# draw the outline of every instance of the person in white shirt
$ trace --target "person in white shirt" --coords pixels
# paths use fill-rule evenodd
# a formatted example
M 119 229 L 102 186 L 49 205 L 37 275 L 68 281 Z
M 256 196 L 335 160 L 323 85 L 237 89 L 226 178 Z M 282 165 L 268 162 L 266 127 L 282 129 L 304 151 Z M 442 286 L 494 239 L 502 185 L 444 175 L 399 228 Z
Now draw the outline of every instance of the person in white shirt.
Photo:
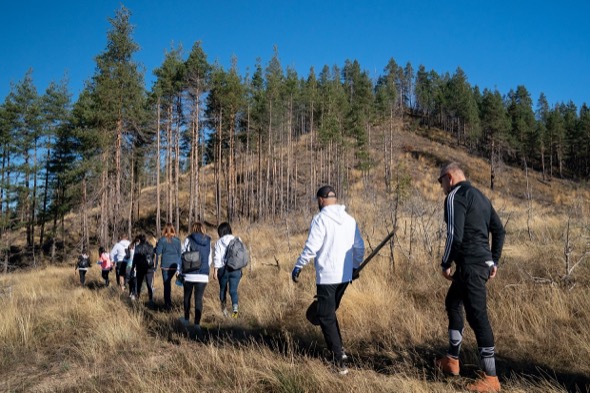
M 218 230 L 219 240 L 215 243 L 214 268 L 214 278 L 219 280 L 221 309 L 224 316 L 229 316 L 228 312 L 226 308 L 226 300 L 228 287 L 232 303 L 232 318 L 238 318 L 239 302 L 238 288 L 242 275 L 242 269 L 235 270 L 226 265 L 226 253 L 228 245 L 235 237 L 232 233 L 231 225 L 225 221 L 218 226 Z
M 127 264 L 125 259 L 126 255 L 126 250 L 130 244 L 127 234 L 123 233 L 119 236 L 119 240 L 110 251 L 110 257 L 111 261 L 115 264 L 115 270 L 117 285 L 119 285 L 123 291 L 125 288 L 125 284 Z
M 303 250 L 298 259 L 292 272 L 292 278 L 294 282 L 298 282 L 301 270 L 313 257 L 316 274 L 317 300 L 317 315 L 323 335 L 327 345 L 333 356 L 333 361 L 340 374 L 346 374 L 348 370 L 344 365 L 343 361 L 346 357 L 342 347 L 342 341 L 336 313 L 346 288 L 353 278 L 353 270 L 359 268 L 364 256 L 364 243 L 355 219 L 345 211 L 345 206 L 337 203 L 337 196 L 333 187 L 327 185 L 320 188 L 316 195 L 320 212 L 313 217 L 310 228 L 308 237 Z

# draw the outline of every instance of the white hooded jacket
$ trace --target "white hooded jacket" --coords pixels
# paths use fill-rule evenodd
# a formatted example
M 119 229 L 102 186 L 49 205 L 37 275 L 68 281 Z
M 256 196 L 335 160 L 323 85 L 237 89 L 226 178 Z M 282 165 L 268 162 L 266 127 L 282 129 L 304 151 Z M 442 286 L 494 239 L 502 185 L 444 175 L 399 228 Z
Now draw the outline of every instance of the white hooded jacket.
M 355 219 L 346 212 L 344 205 L 335 204 L 322 207 L 321 211 L 315 215 L 311 223 L 309 234 L 303 250 L 294 267 L 302 268 L 313 258 L 315 258 L 316 284 L 337 284 L 352 281 L 352 268 L 358 268 L 364 257 L 364 244 L 357 225 Z

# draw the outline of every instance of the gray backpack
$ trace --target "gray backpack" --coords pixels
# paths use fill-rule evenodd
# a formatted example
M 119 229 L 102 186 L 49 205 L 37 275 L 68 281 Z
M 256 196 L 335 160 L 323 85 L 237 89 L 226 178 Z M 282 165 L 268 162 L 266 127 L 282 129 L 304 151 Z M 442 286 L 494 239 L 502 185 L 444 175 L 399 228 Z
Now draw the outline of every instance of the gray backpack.
M 182 273 L 184 274 L 193 273 L 199 270 L 201 266 L 200 253 L 197 247 L 193 247 L 195 241 L 192 235 L 189 238 L 189 245 L 188 250 L 184 252 L 181 256 L 182 266 Z
M 238 270 L 243 268 L 248 265 L 249 259 L 249 254 L 247 249 L 243 242 L 239 238 L 235 237 L 235 238 L 231 240 L 227 247 L 225 257 L 225 266 L 233 270 Z

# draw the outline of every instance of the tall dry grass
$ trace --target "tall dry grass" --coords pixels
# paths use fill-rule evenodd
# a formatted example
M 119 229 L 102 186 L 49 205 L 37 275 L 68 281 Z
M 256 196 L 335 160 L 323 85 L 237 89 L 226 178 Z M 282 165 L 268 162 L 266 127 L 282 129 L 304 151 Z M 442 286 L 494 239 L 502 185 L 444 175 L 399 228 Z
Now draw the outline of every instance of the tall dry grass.
M 290 271 L 305 242 L 311 217 L 317 208 L 312 201 L 302 211 L 272 223 L 234 223 L 234 230 L 251 248 L 252 262 L 240 284 L 240 319 L 224 319 L 218 306 L 218 283 L 211 281 L 206 289 L 202 325 L 205 332 L 199 341 L 189 338 L 177 320 L 182 314 L 182 288 L 173 287 L 173 311 L 148 308 L 144 299 L 134 303 L 118 289 L 103 287 L 98 267 L 90 269 L 87 288 L 81 288 L 71 267 L 52 266 L 0 277 L 0 390 L 14 392 L 118 392 L 139 391 L 162 392 L 454 392 L 462 389 L 478 368 L 477 346 L 472 332 L 467 326 L 462 355 L 462 379 L 446 379 L 436 374 L 431 362 L 446 351 L 447 337 L 444 299 L 449 283 L 441 277 L 438 266 L 445 236 L 442 220 L 442 194 L 436 181 L 436 163 L 453 156 L 468 165 L 473 182 L 492 199 L 508 231 L 499 277 L 488 283 L 490 319 L 496 336 L 497 364 L 504 392 L 545 392 L 590 391 L 590 310 L 590 263 L 584 260 L 588 247 L 588 196 L 585 188 L 555 180 L 550 185 L 531 176 L 528 193 L 523 172 L 502 167 L 495 191 L 487 189 L 484 161 L 420 137 L 401 134 L 398 143 L 407 146 L 396 158 L 399 177 L 405 184 L 399 193 L 388 194 L 374 185 L 382 182 L 377 169 L 369 179 L 351 170 L 351 192 L 341 201 L 358 221 L 369 253 L 389 232 L 397 215 L 397 227 L 393 252 L 386 246 L 348 289 L 338 312 L 346 351 L 351 355 L 351 374 L 339 378 L 324 359 L 326 354 L 320 329 L 307 323 L 303 315 L 315 292 L 313 267 L 305 267 L 299 284 L 291 283 Z M 573 261 L 582 261 L 565 281 L 565 244 Z M 155 277 L 157 305 L 163 304 L 160 272 Z M 399 194 L 400 204 L 396 215 L 393 208 Z M 565 241 L 569 219 L 569 243 Z

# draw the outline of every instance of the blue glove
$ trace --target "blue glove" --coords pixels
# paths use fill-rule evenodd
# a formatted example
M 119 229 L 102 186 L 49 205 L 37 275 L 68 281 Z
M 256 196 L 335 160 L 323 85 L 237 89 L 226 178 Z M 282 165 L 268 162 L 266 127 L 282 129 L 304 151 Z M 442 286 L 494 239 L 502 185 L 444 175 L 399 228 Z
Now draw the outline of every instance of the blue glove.
M 301 273 L 301 268 L 295 267 L 292 272 L 292 280 L 296 283 L 298 282 L 300 273 Z

